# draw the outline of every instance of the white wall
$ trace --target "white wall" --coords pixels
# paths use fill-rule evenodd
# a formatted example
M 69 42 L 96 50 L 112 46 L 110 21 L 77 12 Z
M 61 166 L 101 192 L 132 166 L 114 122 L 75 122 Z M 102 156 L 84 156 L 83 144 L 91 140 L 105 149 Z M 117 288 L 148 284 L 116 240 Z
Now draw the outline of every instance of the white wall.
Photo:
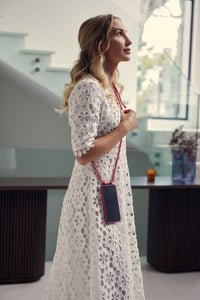
M 0 107 L 0 146 L 3 148 L 37 149 L 71 149 L 70 136 L 70 129 L 66 117 L 61 118 L 59 114 L 55 112 L 54 108 L 60 99 L 54 94 L 43 87 L 28 77 L 17 71 L 8 65 L 0 61 L 0 88 L 1 92 Z
M 111 13 L 120 17 L 124 23 L 128 30 L 130 38 L 133 42 L 133 57 L 131 62 L 120 65 L 121 81 L 125 86 L 125 90 L 124 99 L 131 103 L 131 107 L 135 107 L 136 100 L 135 96 L 136 92 L 136 60 L 137 38 L 138 0 L 134 1 L 130 0 L 75 0 L 71 1 L 67 0 L 16 0 L 0 0 L 0 7 L 1 15 L 0 24 L 1 30 L 19 32 L 25 32 L 29 34 L 25 43 L 26 48 L 46 50 L 51 50 L 56 52 L 52 59 L 52 66 L 71 67 L 73 63 L 77 58 L 79 49 L 77 41 L 77 34 L 81 23 L 88 18 L 100 14 Z

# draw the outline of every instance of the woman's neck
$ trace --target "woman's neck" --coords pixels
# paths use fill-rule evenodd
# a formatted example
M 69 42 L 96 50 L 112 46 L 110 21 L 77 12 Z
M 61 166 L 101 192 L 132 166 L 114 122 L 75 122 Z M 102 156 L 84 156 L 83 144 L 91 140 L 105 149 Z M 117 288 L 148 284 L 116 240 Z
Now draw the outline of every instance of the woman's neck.
M 117 65 L 113 66 L 115 65 L 110 66 L 112 65 L 105 64 L 104 67 L 104 69 L 108 77 L 108 81 L 110 85 L 111 84 L 113 83 L 116 76 L 117 69 Z

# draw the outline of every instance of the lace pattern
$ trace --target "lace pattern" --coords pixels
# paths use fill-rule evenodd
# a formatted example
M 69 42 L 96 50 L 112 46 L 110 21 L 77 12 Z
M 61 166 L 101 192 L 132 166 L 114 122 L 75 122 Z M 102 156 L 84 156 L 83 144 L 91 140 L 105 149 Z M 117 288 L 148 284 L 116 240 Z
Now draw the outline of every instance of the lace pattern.
M 69 123 L 71 127 L 71 139 L 73 151 L 75 155 L 81 156 L 87 152 L 93 146 L 97 132 L 99 121 L 101 106 L 100 97 L 99 99 L 100 88 L 94 88 L 94 81 L 88 78 L 87 82 L 84 80 L 80 81 L 77 85 L 73 90 L 70 96 L 69 101 Z
M 143 284 L 136 235 L 130 181 L 126 155 L 126 141 L 124 137 L 114 181 L 117 189 L 121 218 L 121 222 L 109 225 L 105 224 L 100 189 L 100 181 L 91 163 L 82 166 L 76 160 L 68 189 L 64 198 L 58 234 L 57 246 L 51 270 L 47 291 L 46 299 L 51 300 L 144 300 Z M 69 104 L 69 121 L 71 128 L 72 147 L 74 152 L 87 150 L 94 143 L 95 139 L 110 132 L 120 124 L 120 110 L 114 101 L 107 99 L 101 85 L 92 79 L 84 79 L 77 84 L 70 95 Z M 112 176 L 119 147 L 118 143 L 112 150 L 102 157 L 94 161 L 104 181 L 109 182 Z
M 92 148 L 94 147 L 94 143 L 90 143 L 87 147 L 81 150 L 75 151 L 73 152 L 76 157 L 78 156 L 81 157 L 82 155 L 87 153 L 87 151 L 88 151 Z

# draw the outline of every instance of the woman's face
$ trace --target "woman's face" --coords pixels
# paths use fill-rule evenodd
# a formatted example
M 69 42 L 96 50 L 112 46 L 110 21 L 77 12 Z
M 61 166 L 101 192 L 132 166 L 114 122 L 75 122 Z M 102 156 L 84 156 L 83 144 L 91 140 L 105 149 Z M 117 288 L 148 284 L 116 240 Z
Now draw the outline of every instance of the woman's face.
M 127 36 L 127 32 L 123 24 L 120 19 L 115 18 L 113 21 L 113 25 L 110 36 L 110 46 L 108 50 L 104 53 L 105 59 L 105 63 L 116 65 L 120 62 L 123 61 L 129 61 L 130 59 L 131 49 L 130 51 L 130 46 L 132 43 Z

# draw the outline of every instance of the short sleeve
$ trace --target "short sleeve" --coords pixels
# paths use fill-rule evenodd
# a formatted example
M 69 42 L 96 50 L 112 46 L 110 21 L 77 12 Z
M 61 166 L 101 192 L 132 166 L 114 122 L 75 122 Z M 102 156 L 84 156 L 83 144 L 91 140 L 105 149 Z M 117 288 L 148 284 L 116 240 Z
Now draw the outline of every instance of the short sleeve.
M 73 89 L 70 95 L 68 103 L 69 103 L 69 124 L 71 128 L 71 136 L 72 148 L 75 156 L 81 156 L 87 153 L 87 151 L 94 147 L 94 141 L 97 136 L 97 132 L 100 120 L 101 108 L 101 89 L 102 89 L 99 83 L 95 80 L 87 78 L 80 81 Z

